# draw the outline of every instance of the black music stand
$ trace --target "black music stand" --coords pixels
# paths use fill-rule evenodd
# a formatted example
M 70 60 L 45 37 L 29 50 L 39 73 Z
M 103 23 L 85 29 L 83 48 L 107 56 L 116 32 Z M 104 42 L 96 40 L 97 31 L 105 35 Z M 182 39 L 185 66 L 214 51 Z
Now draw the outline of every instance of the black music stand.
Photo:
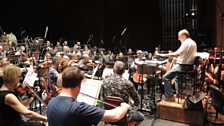
M 143 103 L 144 95 L 143 91 L 144 93 L 143 87 L 144 85 L 143 78 L 144 80 L 143 75 L 146 74 L 148 75 L 155 74 L 155 67 L 153 66 L 151 66 L 145 63 L 145 61 L 142 61 L 138 63 L 134 63 L 137 65 L 137 70 L 136 72 L 142 77 L 139 77 L 139 81 L 141 86 L 141 103 L 140 110 L 143 111 L 150 112 L 150 114 L 153 114 L 153 112 L 146 109 L 143 109 Z M 153 88 L 153 95 L 155 94 L 155 90 Z M 155 100 L 154 101 L 155 97 L 155 96 L 152 97 L 154 97 L 153 100 L 154 102 Z

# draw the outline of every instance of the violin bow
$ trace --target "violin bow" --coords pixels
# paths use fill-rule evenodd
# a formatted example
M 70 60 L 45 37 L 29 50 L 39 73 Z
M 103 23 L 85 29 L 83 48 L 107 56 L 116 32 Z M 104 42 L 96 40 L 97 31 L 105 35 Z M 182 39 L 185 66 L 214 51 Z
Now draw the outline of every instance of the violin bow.
M 80 94 L 81 94 L 85 96 L 89 97 L 98 101 L 99 102 L 101 102 L 105 104 L 115 108 L 119 106 L 103 101 L 101 100 L 100 100 L 97 98 L 92 96 L 85 93 L 80 92 Z
M 24 83 L 28 88 L 34 95 L 40 102 L 41 100 L 41 103 L 45 106 L 43 107 L 47 108 L 47 104 L 43 101 L 37 93 L 33 91 L 33 90 L 28 83 Z

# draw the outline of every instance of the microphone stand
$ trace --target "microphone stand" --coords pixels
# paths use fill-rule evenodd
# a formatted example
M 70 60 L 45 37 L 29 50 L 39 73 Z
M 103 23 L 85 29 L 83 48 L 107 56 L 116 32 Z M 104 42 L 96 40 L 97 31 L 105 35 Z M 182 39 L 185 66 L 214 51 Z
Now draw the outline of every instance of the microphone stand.
M 3 35 L 4 33 L 1 26 L 0 25 L 0 30 Z
M 105 59 L 101 53 L 100 51 L 100 56 L 102 57 L 103 61 L 102 62 L 102 66 L 103 66 L 107 63 Z M 103 67 L 98 67 L 97 71 L 102 68 Z M 102 73 L 104 72 L 100 73 L 101 75 L 102 78 Z M 104 70 L 104 67 L 103 68 Z
M 47 36 L 48 29 L 48 25 L 45 30 L 44 39 L 43 39 L 43 43 L 41 41 L 40 45 L 39 43 L 39 48 L 40 52 L 38 61 L 37 65 L 38 79 L 38 86 L 40 87 L 40 91 L 39 95 L 41 99 L 43 90 L 42 87 L 43 89 L 41 82 L 41 72 L 40 74 L 41 70 L 40 72 L 41 68 L 40 64 L 41 58 L 43 54 L 44 49 L 43 48 L 43 44 L 45 41 Z M 40 114 L 42 114 L 42 108 L 41 104 L 42 104 L 41 100 L 39 100 L 39 106 Z M 47 106 L 45 104 L 42 105 Z

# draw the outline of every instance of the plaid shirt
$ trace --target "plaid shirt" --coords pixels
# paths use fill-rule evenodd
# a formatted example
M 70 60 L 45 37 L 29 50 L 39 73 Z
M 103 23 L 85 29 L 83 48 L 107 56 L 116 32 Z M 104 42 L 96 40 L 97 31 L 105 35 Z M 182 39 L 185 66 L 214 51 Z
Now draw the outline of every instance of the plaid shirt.
M 122 98 L 124 102 L 129 103 L 129 97 L 131 97 L 133 99 L 135 107 L 136 106 L 138 106 L 140 101 L 140 97 L 139 97 L 135 88 L 132 82 L 121 77 L 121 76 L 115 74 L 110 77 L 106 79 L 102 82 L 100 94 L 103 99 L 105 99 L 106 96 L 114 96 Z

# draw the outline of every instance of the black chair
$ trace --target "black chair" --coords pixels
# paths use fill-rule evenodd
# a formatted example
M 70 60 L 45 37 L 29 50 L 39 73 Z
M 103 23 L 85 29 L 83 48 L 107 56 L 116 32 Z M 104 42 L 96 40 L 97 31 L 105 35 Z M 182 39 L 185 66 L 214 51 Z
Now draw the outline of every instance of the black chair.
M 189 85 L 190 84 L 194 87 L 196 71 L 195 70 L 183 71 L 184 70 L 180 71 L 179 70 L 178 74 L 180 78 L 179 92 L 178 90 L 177 94 L 178 102 L 179 104 L 179 99 L 184 99 L 183 94 L 184 87 L 186 87 L 189 81 Z M 193 94 L 193 93 L 191 94 L 192 96 Z M 189 95 L 190 95 L 190 94 L 186 94 Z
M 108 104 L 104 104 L 104 109 L 109 110 L 115 108 L 112 106 L 120 106 L 120 105 L 123 101 L 123 99 L 119 97 L 109 96 L 108 96 L 104 99 L 105 103 L 110 103 Z M 128 123 L 127 116 L 126 116 L 120 120 L 116 122 L 105 122 L 105 124 L 108 124 L 122 126 L 128 126 Z M 109 105 L 110 104 L 112 105 Z
M 188 87 L 193 87 L 193 91 L 189 90 L 191 91 L 184 91 L 186 92 L 185 95 L 190 96 L 194 95 L 197 91 L 197 87 L 198 87 L 196 83 L 197 81 L 197 77 L 199 73 L 197 71 L 197 67 L 201 64 L 201 60 L 199 56 L 197 56 L 196 58 L 195 56 L 194 64 L 193 62 L 192 68 L 191 68 L 187 70 L 182 70 L 177 73 L 179 75 L 180 79 L 179 91 L 177 92 L 178 102 L 179 104 L 179 99 L 184 99 L 183 94 L 183 90 L 185 89 L 182 89 L 188 85 Z M 187 84 L 189 83 L 190 85 Z
M 219 113 L 223 115 L 224 115 L 224 94 L 218 87 L 214 85 L 210 85 L 209 88 L 210 86 L 211 103 L 214 108 L 216 111 L 215 118 L 210 118 L 210 120 L 209 121 L 216 124 L 224 124 L 224 118 L 222 118 L 220 117 L 219 119 L 218 115 Z

